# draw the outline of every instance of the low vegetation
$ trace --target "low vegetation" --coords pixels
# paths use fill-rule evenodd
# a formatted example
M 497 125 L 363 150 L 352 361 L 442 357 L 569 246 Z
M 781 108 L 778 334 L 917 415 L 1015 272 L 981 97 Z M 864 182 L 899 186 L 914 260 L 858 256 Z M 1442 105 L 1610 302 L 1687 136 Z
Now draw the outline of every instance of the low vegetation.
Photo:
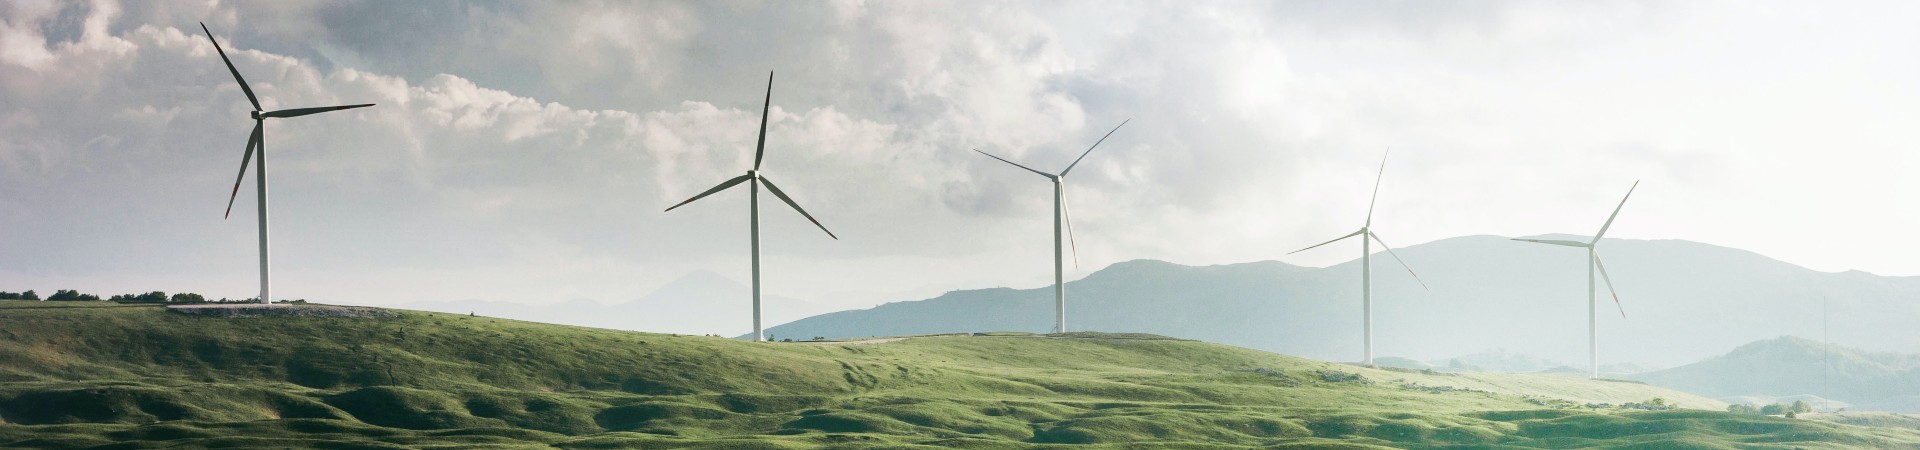
M 872 343 L 757 343 L 721 338 L 648 334 L 422 312 L 360 317 L 186 315 L 158 307 L 104 303 L 0 303 L 0 446 L 68 448 L 216 447 L 447 448 L 550 446 L 568 448 L 899 448 L 1016 448 L 1065 443 L 1111 446 L 1140 442 L 1182 447 L 1371 448 L 1507 447 L 1790 448 L 1912 447 L 1920 444 L 1920 431 L 1728 413 L 1724 403 L 1643 384 L 1599 382 L 1551 375 L 1431 373 L 1377 370 L 1301 359 L 1233 347 L 1145 335 L 954 335 Z M 1646 403 L 1685 409 L 1588 408 L 1584 405 Z
M 179 304 L 226 303 L 256 303 L 259 298 L 210 300 L 198 293 L 175 293 L 170 295 L 162 291 L 113 295 L 103 300 L 99 295 L 81 293 L 75 290 L 58 290 L 43 300 L 33 289 L 22 292 L 10 292 L 0 291 L 0 300 L 47 301 L 70 302 L 96 302 L 105 301 L 117 303 Z M 303 299 L 298 300 L 281 300 L 274 303 L 284 303 L 303 304 L 308 303 Z

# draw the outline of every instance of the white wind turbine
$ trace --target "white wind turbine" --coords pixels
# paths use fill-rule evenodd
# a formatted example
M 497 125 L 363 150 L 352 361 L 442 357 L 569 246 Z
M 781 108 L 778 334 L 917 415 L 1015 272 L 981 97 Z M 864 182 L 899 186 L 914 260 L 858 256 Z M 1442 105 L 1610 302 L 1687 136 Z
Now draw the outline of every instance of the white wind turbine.
M 670 211 L 699 199 L 751 180 L 749 200 L 752 272 L 752 317 L 755 341 L 765 341 L 761 317 L 760 253 L 758 220 L 759 214 L 758 202 L 759 188 L 762 184 L 773 194 L 805 217 L 835 240 L 838 238 L 834 235 L 765 177 L 759 171 L 763 159 L 773 74 L 770 72 L 766 97 L 763 101 L 763 113 L 753 168 L 742 175 L 723 182 L 687 200 L 666 209 Z
M 270 275 L 267 174 L 263 132 L 265 120 L 271 118 L 288 118 L 340 110 L 374 106 L 369 104 L 287 109 L 263 112 L 259 100 L 203 23 L 203 30 L 214 44 L 222 59 L 254 109 L 250 115 L 255 123 L 250 135 L 236 182 L 232 190 L 225 217 L 230 217 L 231 209 L 249 163 L 257 158 L 256 173 L 260 276 L 260 303 L 270 304 Z
M 1063 178 L 1088 154 L 1108 137 L 1131 120 L 1127 119 L 1104 136 L 1057 175 L 1036 170 L 976 149 L 979 153 L 1035 173 L 1047 178 L 1053 183 L 1054 203 L 1053 217 L 1054 221 L 1055 255 L 1054 262 L 1055 272 L 1054 283 L 1056 315 L 1055 333 L 1066 333 L 1065 314 L 1065 294 L 1063 280 L 1064 272 L 1062 232 L 1062 219 L 1065 219 L 1067 240 L 1072 243 L 1077 268 L 1077 242 L 1073 242 L 1069 208 L 1067 206 L 1064 194 Z
M 1597 337 L 1595 297 L 1596 287 L 1594 275 L 1597 270 L 1601 278 L 1606 284 L 1622 317 L 1625 318 L 1624 310 L 1596 249 L 1597 244 L 1604 235 L 1637 185 L 1637 180 L 1593 239 L 1588 242 L 1514 238 L 1513 240 L 1564 246 L 1586 248 L 1588 256 L 1588 285 L 1590 370 L 1590 378 L 1599 378 L 1599 368 L 1597 352 Z
M 1363 325 L 1364 336 L 1363 341 L 1364 355 L 1363 364 L 1373 366 L 1373 342 L 1371 328 L 1371 243 L 1377 242 L 1419 282 L 1424 289 L 1427 287 L 1404 261 L 1391 251 L 1393 250 L 1371 230 L 1371 221 L 1387 156 L 1383 155 L 1383 159 L 1369 206 L 1367 218 L 1362 228 L 1350 234 L 1319 244 L 1289 253 L 1289 255 L 1337 242 L 1351 237 L 1363 236 L 1362 243 Z

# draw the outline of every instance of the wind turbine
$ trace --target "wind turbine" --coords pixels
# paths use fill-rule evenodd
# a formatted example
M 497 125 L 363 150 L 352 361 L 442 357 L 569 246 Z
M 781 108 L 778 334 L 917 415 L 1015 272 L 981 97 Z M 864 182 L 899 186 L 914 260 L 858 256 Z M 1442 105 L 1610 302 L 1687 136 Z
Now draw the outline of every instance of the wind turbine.
M 265 120 L 271 118 L 289 118 L 340 110 L 374 106 L 370 104 L 284 109 L 264 112 L 259 100 L 205 25 L 201 23 L 203 31 L 214 44 L 223 61 L 254 109 L 250 114 L 255 124 L 251 132 L 236 181 L 231 193 L 224 218 L 230 217 L 231 209 L 249 162 L 258 159 L 256 166 L 257 209 L 259 232 L 260 291 L 259 298 L 261 303 L 270 305 L 270 273 L 267 175 L 263 131 Z
M 1397 256 L 1387 244 L 1371 231 L 1371 223 L 1374 207 L 1377 202 L 1377 196 L 1386 161 L 1386 154 L 1383 159 L 1376 181 L 1366 220 L 1362 228 L 1352 233 L 1329 241 L 1289 253 L 1289 255 L 1337 242 L 1351 237 L 1363 236 L 1362 260 L 1364 355 L 1363 364 L 1369 366 L 1373 365 L 1373 343 L 1371 327 L 1371 243 L 1379 242 L 1388 253 L 1405 268 L 1424 289 L 1428 288 L 1418 277 L 1416 273 Z
M 1596 288 L 1594 276 L 1596 268 L 1601 278 L 1605 282 L 1622 317 L 1625 318 L 1624 310 L 1596 249 L 1597 244 L 1611 225 L 1637 185 L 1637 180 L 1593 239 L 1589 242 L 1512 238 L 1514 240 L 1564 246 L 1586 248 L 1588 255 L 1588 276 L 1590 372 L 1590 378 L 1599 378 L 1597 348 L 1597 334 L 1595 306 L 1595 294 Z
M 1066 332 L 1065 311 L 1065 294 L 1063 280 L 1064 273 L 1062 235 L 1062 220 L 1064 216 L 1068 242 L 1072 244 L 1077 268 L 1077 242 L 1073 242 L 1069 208 L 1067 206 L 1064 194 L 1063 179 L 1081 160 L 1108 137 L 1131 120 L 1128 119 L 1105 135 L 1072 163 L 1057 175 L 1039 171 L 976 149 L 979 153 L 1035 173 L 1047 178 L 1052 182 L 1054 197 L 1054 264 L 1055 270 L 1054 285 L 1056 313 L 1056 322 L 1054 330 L 1057 334 Z
M 664 210 L 669 211 L 707 196 L 727 189 L 739 184 L 750 181 L 749 209 L 752 270 L 752 308 L 754 335 L 755 341 L 765 341 L 761 317 L 760 246 L 758 221 L 759 213 L 758 202 L 760 185 L 764 185 L 773 194 L 805 217 L 835 240 L 835 236 L 768 179 L 761 174 L 759 170 L 763 159 L 773 74 L 770 72 L 766 96 L 763 102 L 763 112 L 753 168 L 742 175 L 722 182 L 710 189 Z

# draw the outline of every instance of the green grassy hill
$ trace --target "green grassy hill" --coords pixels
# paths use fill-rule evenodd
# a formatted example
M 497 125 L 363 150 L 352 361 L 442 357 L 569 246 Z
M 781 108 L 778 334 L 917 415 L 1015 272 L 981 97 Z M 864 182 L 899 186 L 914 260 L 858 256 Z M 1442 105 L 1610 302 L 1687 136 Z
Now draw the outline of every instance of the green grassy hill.
M 1842 448 L 1920 446 L 1920 434 L 1909 428 L 1879 428 L 1700 411 L 1635 412 L 1579 406 L 1663 398 L 1686 407 L 1718 410 L 1719 402 L 1638 383 L 1517 374 L 1456 375 L 1365 369 L 1206 343 L 1137 335 L 1070 334 L 924 337 L 877 343 L 757 343 L 718 338 L 659 335 L 418 312 L 386 318 L 284 317 L 231 318 L 191 316 L 149 307 L 4 302 L 0 312 L 0 446 L 133 448 L 175 446 L 284 447 L 416 447 L 713 448 L 901 447 L 1015 448 L 1058 443 L 1116 444 L 1142 442 L 1190 448 L 1281 446 L 1365 448 L 1653 446 L 1665 448 Z

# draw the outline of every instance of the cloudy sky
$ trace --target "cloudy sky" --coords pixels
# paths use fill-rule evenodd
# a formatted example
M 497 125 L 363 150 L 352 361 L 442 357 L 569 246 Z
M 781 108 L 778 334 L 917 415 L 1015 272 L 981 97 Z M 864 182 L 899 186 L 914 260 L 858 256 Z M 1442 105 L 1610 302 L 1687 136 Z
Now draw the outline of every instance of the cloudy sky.
M 1747 249 L 1820 270 L 1918 276 L 1920 161 L 1920 4 L 1832 2 L 857 2 L 56 2 L 0 1 L 0 290 L 75 288 L 103 294 L 156 290 L 241 298 L 257 293 L 252 179 L 226 221 L 221 216 L 250 126 L 247 103 L 196 22 L 210 26 L 269 109 L 366 102 L 378 107 L 268 122 L 276 296 L 375 305 L 470 299 L 544 303 L 578 299 L 626 302 L 698 269 L 747 280 L 746 192 L 734 190 L 666 214 L 661 209 L 748 169 L 766 75 L 775 71 L 766 173 L 839 236 L 836 242 L 769 197 L 761 218 L 768 293 L 847 309 L 967 287 L 1037 287 L 1050 282 L 1050 190 L 1044 179 L 970 152 L 978 147 L 1045 170 L 1058 170 L 1114 125 L 1132 120 L 1075 169 L 1068 185 L 1084 274 L 1117 261 L 1148 258 L 1203 265 L 1275 259 L 1318 267 L 1354 258 L 1350 249 L 1283 254 L 1359 227 L 1382 151 L 1392 148 L 1375 229 L 1397 247 L 1470 234 L 1592 233 L 1635 179 L 1642 184 L 1609 236 L 1692 240 Z

